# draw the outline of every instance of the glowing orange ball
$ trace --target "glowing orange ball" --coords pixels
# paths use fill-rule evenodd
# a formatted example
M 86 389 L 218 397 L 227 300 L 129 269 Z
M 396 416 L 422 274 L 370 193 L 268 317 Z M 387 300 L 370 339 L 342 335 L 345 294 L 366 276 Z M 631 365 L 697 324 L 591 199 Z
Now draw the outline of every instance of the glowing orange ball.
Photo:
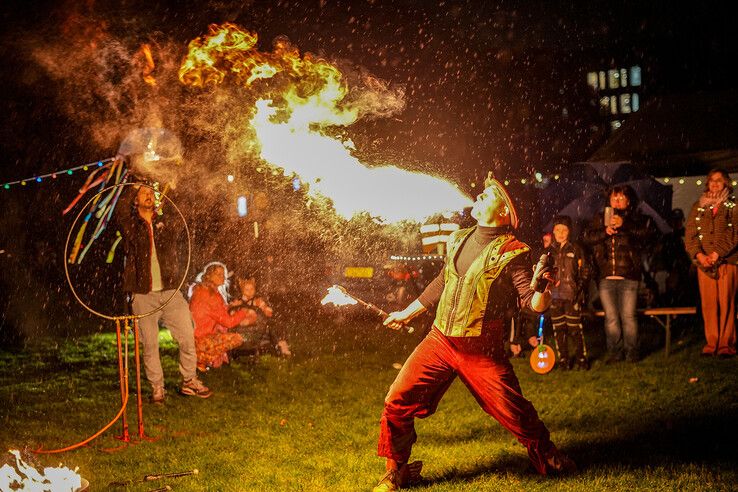
M 541 374 L 545 374 L 551 371 L 555 364 L 555 354 L 552 348 L 546 345 L 540 345 L 532 350 L 530 360 L 530 364 L 535 373 Z

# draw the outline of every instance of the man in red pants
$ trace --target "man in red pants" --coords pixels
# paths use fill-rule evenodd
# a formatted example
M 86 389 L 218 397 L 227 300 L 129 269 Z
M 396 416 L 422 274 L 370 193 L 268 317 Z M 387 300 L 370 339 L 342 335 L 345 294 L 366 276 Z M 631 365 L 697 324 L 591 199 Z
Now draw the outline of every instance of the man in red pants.
M 406 361 L 386 396 L 378 445 L 378 455 L 386 458 L 386 473 L 375 488 L 374 492 L 390 492 L 420 481 L 421 462 L 408 462 L 415 439 L 414 419 L 428 417 L 434 413 L 441 398 L 457 376 L 469 389 L 481 407 L 515 435 L 526 448 L 533 466 L 542 475 L 576 470 L 574 463 L 556 448 L 550 439 L 548 431 L 531 403 L 523 397 L 517 378 L 503 348 L 504 312 L 526 306 L 537 312 L 544 312 L 552 301 L 547 286 L 552 277 L 544 267 L 532 272 L 528 245 L 516 240 L 512 233 L 518 224 L 517 214 L 506 191 L 498 181 L 490 177 L 485 183 L 486 187 L 471 209 L 478 226 L 454 232 L 448 240 L 446 266 L 420 296 L 403 310 L 391 313 L 384 323 L 391 328 L 398 329 L 422 312 L 437 303 L 434 327 Z

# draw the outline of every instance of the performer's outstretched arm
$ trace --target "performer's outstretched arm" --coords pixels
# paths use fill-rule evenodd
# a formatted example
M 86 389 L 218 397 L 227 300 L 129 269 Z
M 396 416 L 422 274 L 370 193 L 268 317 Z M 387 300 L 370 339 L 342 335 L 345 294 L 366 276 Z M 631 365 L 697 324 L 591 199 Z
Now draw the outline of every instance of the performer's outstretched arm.
M 390 313 L 384 322 L 384 325 L 396 330 L 400 329 L 418 315 L 426 311 L 426 306 L 425 308 L 418 298 L 412 302 L 403 310 Z

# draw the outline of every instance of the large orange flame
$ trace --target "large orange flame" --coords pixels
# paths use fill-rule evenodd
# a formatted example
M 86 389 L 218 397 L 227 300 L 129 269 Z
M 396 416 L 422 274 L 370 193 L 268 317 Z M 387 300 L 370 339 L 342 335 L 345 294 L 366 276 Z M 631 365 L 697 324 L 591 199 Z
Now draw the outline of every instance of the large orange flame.
M 242 30 L 229 22 L 222 25 L 213 24 L 209 26 L 209 34 L 195 39 L 190 42 L 188 48 L 188 54 L 181 66 L 179 72 L 180 82 L 197 87 L 203 87 L 211 84 L 216 85 L 223 81 L 226 73 L 231 72 L 242 74 L 252 57 L 244 54 L 251 51 L 258 39 L 256 34 L 252 34 Z
M 237 82 L 258 95 L 254 107 L 248 109 L 253 115 L 251 122 L 260 150 L 260 157 L 289 176 L 296 175 L 307 185 L 310 194 L 329 197 L 338 213 L 348 218 L 359 212 L 367 212 L 388 222 L 411 219 L 420 221 L 439 212 L 458 211 L 471 204 L 471 199 L 450 182 L 437 177 L 405 170 L 389 165 L 371 168 L 352 155 L 353 142 L 329 135 L 328 127 L 351 125 L 363 115 L 376 112 L 378 107 L 401 108 L 385 85 L 375 79 L 363 89 L 361 96 L 348 97 L 350 89 L 338 67 L 324 59 L 307 54 L 303 55 L 284 38 L 278 39 L 271 54 L 256 50 L 257 35 L 243 30 L 233 24 L 227 23 L 222 25 L 210 25 L 208 34 L 192 41 L 179 73 L 180 80 L 185 84 L 197 87 L 220 84 L 228 73 Z M 259 80 L 270 79 L 268 83 L 258 84 Z

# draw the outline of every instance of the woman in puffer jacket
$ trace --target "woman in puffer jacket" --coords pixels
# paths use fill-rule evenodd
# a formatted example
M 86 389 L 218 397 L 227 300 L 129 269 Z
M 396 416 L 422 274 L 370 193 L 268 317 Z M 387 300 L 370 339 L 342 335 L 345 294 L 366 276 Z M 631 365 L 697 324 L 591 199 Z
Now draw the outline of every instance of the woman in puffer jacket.
M 604 220 L 598 220 L 584 233 L 583 242 L 593 250 L 595 263 L 598 269 L 599 293 L 605 313 L 605 326 L 608 355 L 606 364 L 624 360 L 635 362 L 639 361 L 638 342 L 638 325 L 636 311 L 639 284 L 643 273 L 642 260 L 642 253 L 656 233 L 650 219 L 637 211 L 638 199 L 634 190 L 628 185 L 612 187 L 608 192 L 609 210 Z

